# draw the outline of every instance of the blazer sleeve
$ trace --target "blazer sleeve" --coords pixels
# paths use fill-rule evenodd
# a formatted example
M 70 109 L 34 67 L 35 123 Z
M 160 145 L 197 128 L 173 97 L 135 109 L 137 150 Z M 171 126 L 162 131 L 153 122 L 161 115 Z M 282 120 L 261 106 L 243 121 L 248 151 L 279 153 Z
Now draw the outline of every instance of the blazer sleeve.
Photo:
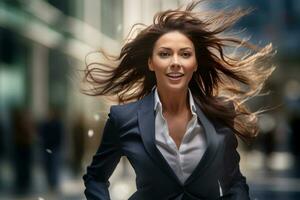
M 113 114 L 112 109 L 110 111 L 109 117 L 105 125 L 101 141 L 98 149 L 96 153 L 93 157 L 92 162 L 87 168 L 87 172 L 83 177 L 85 188 L 84 192 L 87 200 L 110 200 L 110 196 L 109 193 L 108 188 L 110 184 L 109 182 L 109 178 L 115 169 L 120 160 L 122 154 L 120 142 L 116 121 Z
M 228 195 L 229 198 L 224 198 L 227 200 L 248 200 L 250 199 L 249 194 L 249 187 L 246 182 L 246 179 L 241 173 L 239 165 L 240 159 L 239 153 L 237 151 L 238 142 L 236 137 L 234 133 L 230 131 L 227 138 L 226 143 L 227 148 L 226 149 L 226 158 L 225 162 L 227 162 L 226 167 L 227 174 L 230 178 L 232 182 L 231 186 L 229 190 Z

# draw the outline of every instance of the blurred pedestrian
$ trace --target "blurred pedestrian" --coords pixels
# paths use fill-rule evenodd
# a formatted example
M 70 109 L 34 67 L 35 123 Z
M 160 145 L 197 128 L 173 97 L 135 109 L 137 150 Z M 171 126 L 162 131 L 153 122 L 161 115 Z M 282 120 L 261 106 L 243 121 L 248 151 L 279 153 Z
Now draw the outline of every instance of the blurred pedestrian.
M 300 113 L 293 112 L 290 118 L 289 124 L 291 129 L 291 134 L 290 141 L 291 151 L 294 157 L 295 163 L 295 175 L 298 177 L 300 177 Z
M 74 175 L 77 176 L 81 174 L 82 170 L 82 165 L 84 153 L 85 136 L 86 130 L 83 114 L 80 114 L 76 116 L 76 118 L 73 123 L 72 132 L 73 145 L 72 162 L 72 167 Z
M 2 173 L 2 169 L 4 154 L 4 126 L 3 128 L 1 117 L 0 119 L 0 191 L 1 191 L 3 186 Z
M 28 111 L 24 109 L 20 108 L 14 108 L 12 111 L 12 118 L 11 122 L 12 124 L 11 131 L 12 129 L 13 149 L 13 161 L 15 180 L 15 193 L 20 194 L 28 193 L 30 191 L 32 183 L 32 171 L 33 153 L 34 131 L 34 124 L 30 115 Z
M 60 179 L 61 161 L 61 154 L 62 146 L 64 131 L 63 123 L 61 117 L 59 109 L 55 107 L 51 107 L 48 114 L 47 118 L 39 125 L 39 134 L 41 142 L 43 160 L 43 164 L 46 175 L 47 180 L 50 190 L 55 191 L 58 189 Z

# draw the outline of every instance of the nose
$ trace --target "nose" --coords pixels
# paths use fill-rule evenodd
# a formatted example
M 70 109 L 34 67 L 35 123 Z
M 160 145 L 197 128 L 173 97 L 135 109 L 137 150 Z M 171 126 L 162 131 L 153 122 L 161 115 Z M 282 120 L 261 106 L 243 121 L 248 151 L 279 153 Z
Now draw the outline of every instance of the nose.
M 172 57 L 171 66 L 173 67 L 180 66 L 181 65 L 177 55 L 175 55 Z

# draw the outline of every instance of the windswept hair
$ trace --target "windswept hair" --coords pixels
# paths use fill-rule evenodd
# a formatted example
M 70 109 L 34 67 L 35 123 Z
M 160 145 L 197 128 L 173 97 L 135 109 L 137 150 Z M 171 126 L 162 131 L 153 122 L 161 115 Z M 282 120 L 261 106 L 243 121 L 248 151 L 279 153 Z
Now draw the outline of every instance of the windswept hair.
M 261 47 L 257 47 L 229 32 L 233 25 L 242 17 L 250 13 L 249 9 L 243 9 L 239 8 L 231 10 L 197 11 L 195 8 L 201 1 L 194 1 L 186 6 L 171 10 L 160 12 L 155 15 L 152 24 L 139 29 L 137 25 L 133 26 L 131 33 L 137 32 L 137 34 L 134 38 L 130 38 L 130 34 L 119 55 L 117 56 L 109 56 L 101 50 L 100 53 L 106 57 L 110 62 L 95 62 L 86 64 L 85 75 L 84 79 L 93 87 L 82 91 L 86 94 L 91 95 L 117 96 L 119 103 L 125 103 L 131 101 L 140 99 L 151 92 L 152 88 L 156 85 L 156 80 L 154 72 L 150 71 L 148 67 L 148 60 L 152 55 L 153 48 L 155 43 L 162 35 L 171 31 L 178 31 L 188 37 L 194 44 L 198 66 L 189 84 L 189 87 L 197 104 L 212 121 L 216 121 L 228 126 L 242 139 L 248 140 L 256 136 L 258 132 L 257 117 L 257 112 L 251 112 L 245 104 L 245 101 L 259 94 L 263 86 L 265 81 L 273 71 L 274 67 L 267 64 L 274 52 L 271 44 Z

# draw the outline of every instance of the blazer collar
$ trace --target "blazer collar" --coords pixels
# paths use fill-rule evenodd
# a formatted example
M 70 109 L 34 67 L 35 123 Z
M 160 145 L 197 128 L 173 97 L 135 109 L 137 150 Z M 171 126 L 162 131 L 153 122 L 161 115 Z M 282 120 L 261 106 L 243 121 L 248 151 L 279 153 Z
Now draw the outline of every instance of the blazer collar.
M 140 108 L 138 111 L 138 121 L 142 139 L 146 150 L 155 163 L 168 175 L 176 181 L 181 185 L 182 184 L 174 172 L 161 153 L 157 148 L 155 142 L 155 122 L 154 99 L 154 89 L 152 92 L 146 96 L 141 100 Z M 193 181 L 199 174 L 204 173 L 204 169 L 209 165 L 209 163 L 213 160 L 214 156 L 217 151 L 218 147 L 218 143 L 216 131 L 212 124 L 204 114 L 198 105 L 196 105 L 196 111 L 198 118 L 198 120 L 203 127 L 207 141 L 207 148 L 201 159 L 192 173 L 184 183 L 186 185 Z
M 149 155 L 156 164 L 168 175 L 177 182 L 180 183 L 180 181 L 165 159 L 161 153 L 157 148 L 155 142 L 155 121 L 154 100 L 154 90 L 152 90 L 152 92 L 141 100 L 140 108 L 138 111 L 138 121 L 141 134 L 142 140 L 144 144 L 145 148 Z

